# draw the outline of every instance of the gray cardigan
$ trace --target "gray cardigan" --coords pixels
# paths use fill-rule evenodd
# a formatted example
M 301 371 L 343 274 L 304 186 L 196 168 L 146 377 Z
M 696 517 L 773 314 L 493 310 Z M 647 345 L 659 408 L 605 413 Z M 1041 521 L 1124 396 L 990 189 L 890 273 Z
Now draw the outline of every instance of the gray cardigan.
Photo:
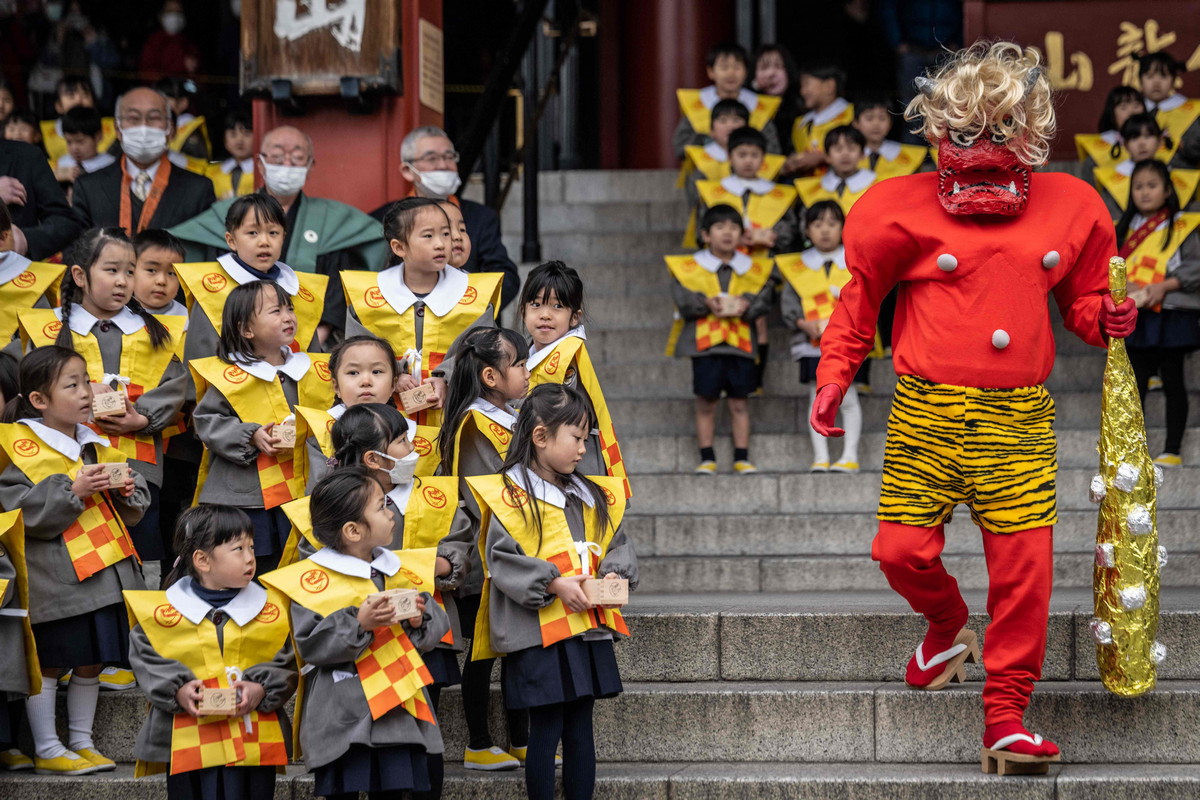
M 1180 281 L 1182 289 L 1167 293 L 1162 304 L 1163 308 L 1181 310 L 1200 310 L 1200 232 L 1194 231 L 1184 241 L 1177 252 L 1179 263 L 1175 270 L 1169 273 L 1167 277 L 1173 277 Z M 1162 236 L 1157 231 L 1151 236 Z
M 121 591 L 145 589 L 135 558 L 127 558 L 79 582 L 61 535 L 84 511 L 84 503 L 71 490 L 72 480 L 65 474 L 52 475 L 36 485 L 15 465 L 11 464 L 0 473 L 0 506 L 6 510 L 21 509 L 26 535 L 26 559 L 29 579 L 30 619 L 35 624 L 81 615 L 111 605 L 123 603 Z M 127 526 L 137 524 L 151 502 L 145 477 L 134 471 L 135 491 L 129 499 L 116 492 L 106 492 L 114 510 Z M 94 446 L 83 447 L 84 464 L 96 464 Z
M 305 762 L 310 770 L 333 762 L 355 744 L 379 747 L 410 744 L 435 754 L 443 752 L 443 742 L 439 727 L 415 718 L 401 706 L 373 721 L 354 661 L 370 646 L 373 634 L 362 629 L 357 619 L 358 606 L 351 606 L 324 617 L 292 600 L 291 615 L 294 639 L 299 656 L 312 669 L 306 674 L 300 730 L 300 740 Z M 423 626 L 412 630 L 405 621 L 400 624 L 418 651 L 429 652 L 450 628 L 447 616 L 428 593 L 422 593 L 426 603 Z M 382 590 L 385 581 L 380 576 L 374 582 Z M 430 702 L 427 690 L 423 690 L 426 704 Z
M 753 359 L 757 358 L 757 327 L 750 324 L 751 352 L 747 353 L 727 344 L 714 345 L 702 353 L 697 351 L 695 338 L 696 322 L 710 314 L 705 295 L 687 289 L 673 277 L 672 284 L 672 299 L 684 323 L 677 343 L 675 357 L 702 357 L 714 355 L 730 355 Z M 742 295 L 750 304 L 741 319 L 751 322 L 769 312 L 773 295 L 772 280 L 767 280 L 757 294 L 746 293 Z M 717 275 L 721 289 L 726 292 L 733 276 L 732 268 L 721 267 Z
M 28 692 L 27 671 L 23 617 L 0 614 L 0 702 L 26 696 Z M 16 610 L 20 608 L 16 580 L 16 567 L 7 548 L 0 548 L 0 580 L 9 579 L 7 587 L 0 595 L 0 610 Z
M 489 528 L 486 545 L 489 576 L 491 580 L 489 598 L 489 622 L 493 649 L 500 653 L 510 653 L 542 645 L 538 611 L 552 602 L 556 596 L 547 591 L 548 585 L 561 574 L 557 567 L 548 561 L 527 555 L 494 515 Z M 597 572 L 601 576 L 611 572 L 629 580 L 631 592 L 636 589 L 638 581 L 638 566 L 633 544 L 619 527 Z M 575 541 L 586 541 L 581 500 L 568 493 L 564 511 L 569 529 Z M 609 634 L 603 629 L 583 634 L 585 638 L 608 638 Z

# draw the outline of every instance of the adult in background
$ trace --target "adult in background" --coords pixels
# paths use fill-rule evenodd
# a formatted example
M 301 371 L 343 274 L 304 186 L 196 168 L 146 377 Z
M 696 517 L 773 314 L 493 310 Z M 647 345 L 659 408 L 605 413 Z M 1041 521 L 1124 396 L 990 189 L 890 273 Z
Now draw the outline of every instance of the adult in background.
M 294 126 L 282 126 L 267 132 L 260 145 L 259 165 L 264 181 L 263 191 L 279 201 L 286 213 L 286 233 L 281 260 L 295 270 L 329 275 L 330 283 L 326 292 L 322 325 L 344 330 L 345 304 L 339 273 L 344 270 L 379 270 L 385 266 L 388 252 L 381 223 L 349 205 L 336 201 L 304 194 L 303 189 L 308 175 L 315 165 L 312 139 Z M 170 231 L 187 245 L 189 261 L 211 261 L 229 250 L 225 238 L 225 216 L 235 197 L 213 204 L 197 216 L 173 227 Z M 329 332 L 327 327 L 323 332 L 323 341 Z
M 86 227 L 123 227 L 131 236 L 148 228 L 166 228 L 192 218 L 212 205 L 215 199 L 211 180 L 175 166 L 169 162 L 167 146 L 173 130 L 166 97 L 152 89 L 141 87 L 130 90 L 118 99 L 115 112 L 117 134 L 124 156 L 115 163 L 93 173 L 81 176 L 74 185 L 73 205 Z
M 13 221 L 14 251 L 36 261 L 44 260 L 69 245 L 83 228 L 82 222 L 69 205 L 66 196 L 54 176 L 41 149 L 23 142 L 0 140 L 0 201 L 5 204 Z
M 451 201 L 461 209 L 471 243 L 471 253 L 462 268 L 468 272 L 504 272 L 502 288 L 502 308 L 518 296 L 520 280 L 516 265 L 509 257 L 502 241 L 499 216 L 494 210 L 480 203 L 460 198 L 456 195 L 461 185 L 458 170 L 459 156 L 446 132 L 436 126 L 421 126 L 408 133 L 401 144 L 401 175 L 414 186 L 409 195 Z M 392 202 L 373 210 L 371 216 L 381 221 Z

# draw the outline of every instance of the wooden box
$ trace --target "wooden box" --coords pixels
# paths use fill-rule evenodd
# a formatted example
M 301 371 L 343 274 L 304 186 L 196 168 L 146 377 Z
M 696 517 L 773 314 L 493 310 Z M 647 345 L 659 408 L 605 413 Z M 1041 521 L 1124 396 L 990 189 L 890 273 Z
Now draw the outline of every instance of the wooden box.
M 738 309 L 738 297 L 730 294 L 723 293 L 716 296 L 718 304 L 717 316 L 724 317 L 735 317 L 740 316 Z
M 376 594 L 387 598 L 395 610 L 395 620 L 400 621 L 417 616 L 417 601 L 420 593 L 414 589 L 396 588 L 382 591 Z
M 432 385 L 423 384 L 412 389 L 400 393 L 399 397 L 405 413 L 410 415 L 436 405 L 436 394 Z
M 294 449 L 296 445 L 296 427 L 294 422 L 286 422 L 282 423 L 278 423 L 272 428 L 272 432 L 275 438 L 279 440 L 277 447 L 281 449 Z
M 201 715 L 211 715 L 234 716 L 237 703 L 237 690 L 233 688 L 203 688 L 197 708 Z
M 96 419 L 123 415 L 126 409 L 124 393 L 119 391 L 105 391 L 94 394 L 92 403 L 93 415 Z M 99 385 L 93 384 L 94 389 Z
M 131 477 L 132 471 L 130 466 L 127 462 L 103 463 L 104 473 L 108 476 L 110 488 L 123 488 L 127 479 Z
M 602 579 L 590 579 L 583 581 L 582 588 L 590 603 L 597 606 L 623 606 L 628 603 L 629 595 L 628 580 L 623 578 Z

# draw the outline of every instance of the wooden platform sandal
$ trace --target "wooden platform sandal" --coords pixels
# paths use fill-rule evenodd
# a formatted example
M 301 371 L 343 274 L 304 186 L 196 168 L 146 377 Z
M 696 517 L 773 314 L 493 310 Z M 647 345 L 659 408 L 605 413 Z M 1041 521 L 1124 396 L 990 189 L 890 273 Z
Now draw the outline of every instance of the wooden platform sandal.
M 923 643 L 917 646 L 914 657 L 916 665 L 921 671 L 926 671 L 940 664 L 945 665 L 941 673 L 932 681 L 924 686 L 906 682 L 911 688 L 927 691 L 935 691 L 943 689 L 950 682 L 962 683 L 966 680 L 964 663 L 979 663 L 981 659 L 977 636 L 974 631 L 964 627 L 958 634 L 952 646 L 925 661 L 923 651 Z

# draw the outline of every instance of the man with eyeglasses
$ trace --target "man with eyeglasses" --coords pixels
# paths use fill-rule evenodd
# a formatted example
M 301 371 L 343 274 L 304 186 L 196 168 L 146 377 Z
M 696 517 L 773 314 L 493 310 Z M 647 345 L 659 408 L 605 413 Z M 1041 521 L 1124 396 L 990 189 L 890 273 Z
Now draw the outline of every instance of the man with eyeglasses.
M 286 214 L 286 231 L 281 260 L 295 270 L 329 275 L 330 281 L 325 298 L 325 310 L 319 330 L 323 342 L 336 329 L 343 329 L 345 322 L 344 295 L 338 275 L 343 270 L 374 270 L 382 268 L 387 258 L 387 245 L 383 238 L 382 224 L 351 206 L 330 199 L 313 197 L 302 192 L 308 175 L 315 165 L 312 141 L 304 132 L 292 126 L 281 126 L 266 133 L 261 143 L 258 164 L 264 185 L 260 190 L 278 199 Z M 225 240 L 225 215 L 234 197 L 216 203 L 199 215 L 173 227 L 170 232 L 186 243 L 189 261 L 211 261 L 229 250 Z
M 461 209 L 471 243 L 471 252 L 463 269 L 468 272 L 503 272 L 502 308 L 518 296 L 520 280 L 516 265 L 509 257 L 502 241 L 498 214 L 492 208 L 455 196 L 461 184 L 458 172 L 458 154 L 446 132 L 435 126 L 422 126 L 408 133 L 401 144 L 401 175 L 413 185 L 410 195 L 450 201 Z M 382 221 L 390 202 L 372 212 L 371 216 Z
M 117 162 L 95 172 L 80 176 L 74 186 L 73 205 L 86 227 L 123 227 L 131 236 L 148 228 L 165 228 L 191 218 L 210 207 L 216 198 L 210 180 L 171 163 L 167 146 L 172 130 L 167 97 L 152 89 L 139 86 L 118 98 L 115 111 L 118 138 L 124 155 Z

